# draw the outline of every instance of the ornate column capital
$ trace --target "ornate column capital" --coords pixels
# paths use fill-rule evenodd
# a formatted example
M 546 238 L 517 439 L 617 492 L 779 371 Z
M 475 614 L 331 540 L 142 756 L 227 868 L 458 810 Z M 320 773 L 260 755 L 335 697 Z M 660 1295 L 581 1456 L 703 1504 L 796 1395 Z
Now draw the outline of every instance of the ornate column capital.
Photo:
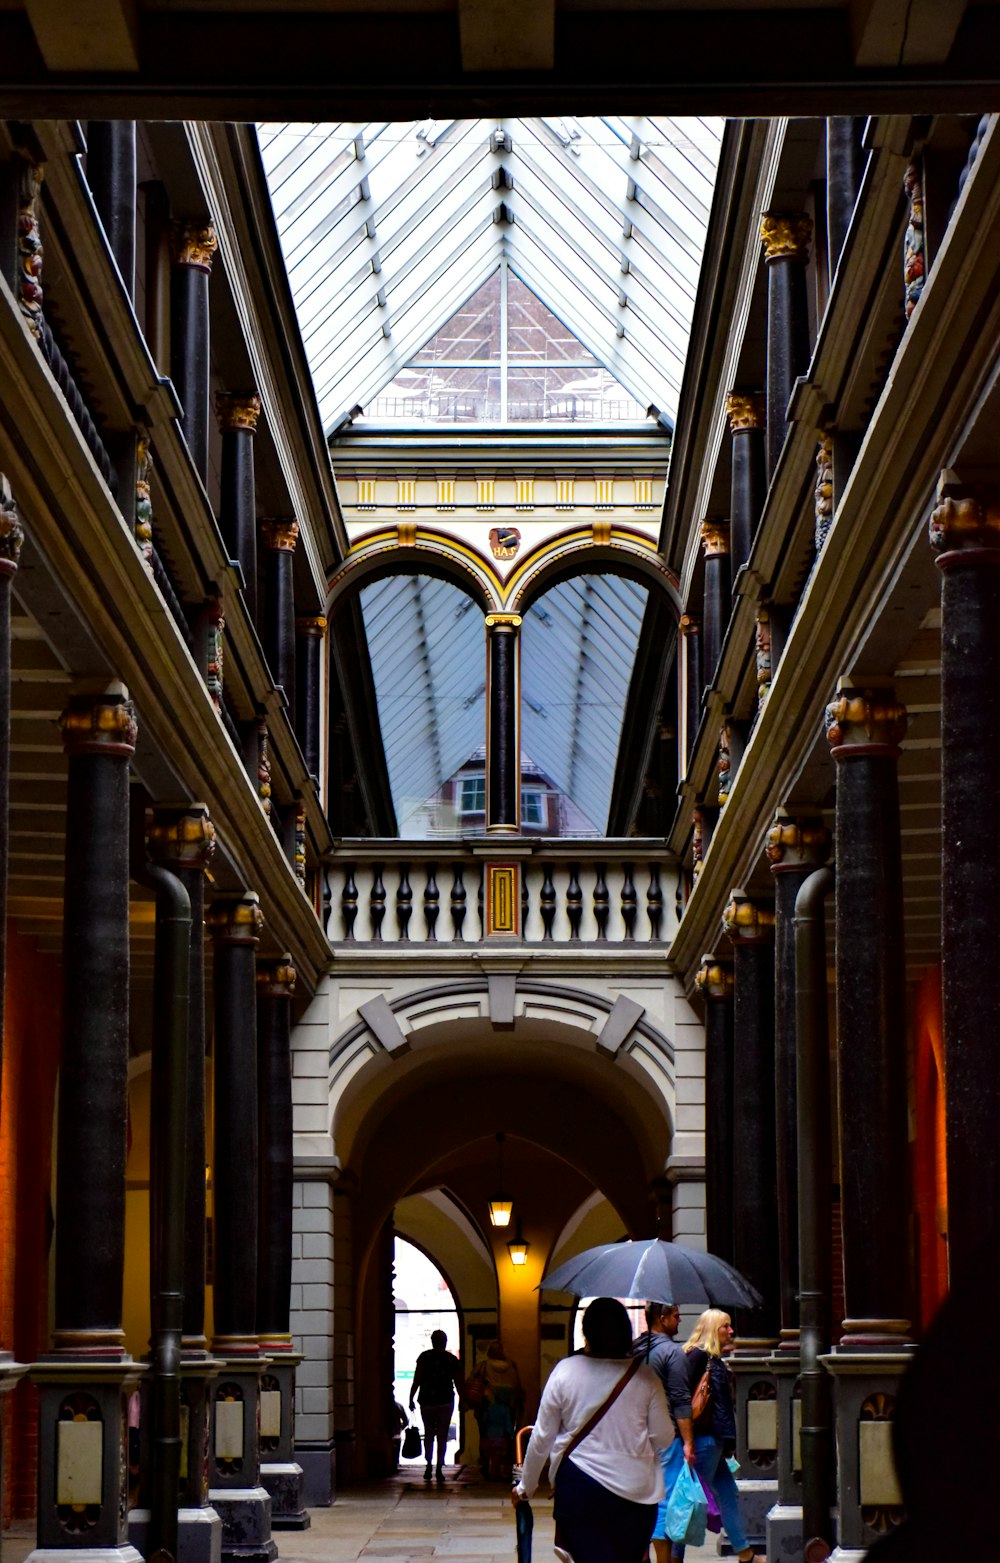
M 297 978 L 290 953 L 285 953 L 279 956 L 258 962 L 256 977 L 258 994 L 263 997 L 282 998 L 290 999 L 293 995 Z
M 742 888 L 733 888 L 730 900 L 722 915 L 722 929 L 734 945 L 760 944 L 770 941 L 774 935 L 775 914 L 772 907 L 751 899 Z
M 710 952 L 703 955 L 700 968 L 695 976 L 695 986 L 700 995 L 708 1002 L 732 1001 L 734 989 L 734 975 L 731 963 L 719 959 L 715 954 Z
M 730 522 L 726 519 L 713 519 L 707 518 L 701 523 L 700 536 L 704 554 L 706 559 L 728 555 L 730 546 Z
M 325 637 L 328 627 L 328 619 L 320 614 L 312 616 L 300 616 L 296 618 L 296 627 L 299 633 L 308 638 L 320 640 Z
M 216 829 L 209 816 L 208 806 L 200 801 L 174 808 L 156 808 L 147 834 L 151 854 L 156 862 L 170 868 L 207 870 L 216 850 Z
M 906 732 L 907 714 L 905 706 L 897 702 L 891 687 L 856 687 L 848 680 L 841 680 L 836 698 L 827 706 L 825 716 L 826 733 L 834 759 L 848 758 L 869 755 L 898 756 L 900 744 Z
M 263 519 L 261 522 L 261 531 L 265 546 L 273 551 L 293 553 L 299 537 L 299 522 L 293 517 Z
M 818 868 L 825 862 L 829 854 L 831 836 L 819 815 L 793 815 L 780 806 L 776 810 L 766 838 L 765 853 L 774 874 L 785 871 Z
M 731 433 L 764 431 L 766 427 L 766 400 L 763 394 L 732 391 L 726 397 L 726 412 L 729 422 Z
M 681 615 L 679 622 L 679 629 L 682 636 L 686 639 L 690 636 L 695 636 L 699 634 L 701 629 L 701 616 L 686 612 Z
M 994 488 L 983 484 L 961 485 L 955 474 L 944 470 L 940 475 L 936 503 L 929 522 L 929 538 L 931 545 L 939 554 L 938 564 L 946 568 L 947 555 L 954 553 L 1000 549 L 1000 480 Z
M 508 630 L 516 633 L 520 629 L 522 622 L 522 616 L 514 613 L 490 613 L 485 616 L 485 624 L 487 631 L 498 630 Z
M 218 897 L 213 903 L 205 917 L 206 925 L 211 931 L 217 945 L 257 945 L 264 920 L 257 892 L 247 891 L 240 895 Z
M 255 393 L 217 392 L 215 398 L 215 409 L 221 433 L 240 432 L 255 433 L 261 409 L 261 398 Z
M 796 260 L 803 264 L 808 260 L 809 246 L 812 235 L 812 221 L 805 213 L 764 213 L 761 219 L 760 235 L 765 247 L 765 261 L 769 264 L 779 260 Z
M 13 576 L 17 570 L 24 539 L 24 531 L 16 505 L 4 482 L 0 478 L 0 575 Z
M 210 222 L 204 220 L 199 222 L 187 221 L 177 221 L 172 226 L 172 255 L 175 266 L 187 266 L 210 274 L 214 256 L 218 247 L 218 239 L 215 229 Z
M 72 695 L 59 720 L 65 753 L 70 757 L 87 754 L 104 754 L 130 757 L 134 753 L 137 736 L 137 724 L 134 707 L 123 684 L 114 684 L 100 693 Z

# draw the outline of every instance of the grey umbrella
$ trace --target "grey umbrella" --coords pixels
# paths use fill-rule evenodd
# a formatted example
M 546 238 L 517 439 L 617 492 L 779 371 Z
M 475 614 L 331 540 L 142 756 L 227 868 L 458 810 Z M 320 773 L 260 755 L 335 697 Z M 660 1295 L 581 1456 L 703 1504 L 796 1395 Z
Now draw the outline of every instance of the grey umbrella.
M 538 1288 L 588 1297 L 603 1296 L 706 1306 L 754 1308 L 764 1301 L 754 1287 L 726 1262 L 716 1256 L 661 1239 L 609 1243 L 583 1251 L 543 1277 Z

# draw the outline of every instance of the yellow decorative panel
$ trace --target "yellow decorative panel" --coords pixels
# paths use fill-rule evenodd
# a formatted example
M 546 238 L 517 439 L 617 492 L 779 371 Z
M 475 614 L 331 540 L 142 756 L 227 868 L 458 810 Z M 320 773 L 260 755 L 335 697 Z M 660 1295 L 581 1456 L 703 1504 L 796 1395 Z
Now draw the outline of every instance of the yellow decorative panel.
M 103 1440 L 103 1424 L 97 1420 L 61 1420 L 57 1423 L 56 1470 L 56 1502 L 60 1505 L 100 1505 L 102 1500 Z
M 260 1395 L 260 1432 L 262 1437 L 275 1438 L 280 1438 L 281 1432 L 281 1390 L 261 1390 Z
M 634 483 L 635 492 L 634 503 L 637 508 L 653 507 L 653 480 L 649 478 L 635 478 Z
M 437 485 L 437 508 L 451 509 L 455 507 L 455 492 L 456 484 L 454 478 L 439 479 Z
M 597 478 L 595 485 L 595 508 L 611 508 L 614 503 L 614 478 Z
M 358 479 L 358 509 L 374 509 L 376 505 L 376 480 L 372 478 Z
M 416 501 L 416 481 L 412 479 L 398 479 L 397 484 L 397 504 L 399 508 L 404 509 L 414 508 Z
M 555 502 L 556 508 L 563 509 L 573 508 L 574 500 L 575 480 L 570 478 L 558 478 L 556 482 L 556 495 Z
M 516 482 L 516 508 L 521 509 L 534 508 L 534 478 L 518 478 Z
M 477 493 L 476 504 L 478 509 L 493 509 L 495 504 L 495 478 L 477 480 Z
M 747 1401 L 747 1444 L 750 1449 L 765 1451 L 777 1449 L 777 1402 L 773 1400 Z
M 487 868 L 487 897 L 488 919 L 487 933 L 493 935 L 516 935 L 518 931 L 519 893 L 519 869 L 517 865 L 489 864 Z
M 860 1501 L 864 1507 L 890 1507 L 901 1505 L 903 1501 L 896 1474 L 892 1445 L 892 1422 L 888 1419 L 859 1421 Z

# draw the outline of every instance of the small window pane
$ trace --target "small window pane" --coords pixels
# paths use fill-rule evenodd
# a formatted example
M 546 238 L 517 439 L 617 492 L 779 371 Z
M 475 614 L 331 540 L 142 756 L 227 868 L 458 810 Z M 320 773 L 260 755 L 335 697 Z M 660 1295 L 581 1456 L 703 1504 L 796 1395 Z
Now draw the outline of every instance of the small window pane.
M 535 825 L 540 825 L 544 822 L 543 805 L 543 796 L 540 792 L 522 790 L 521 797 L 521 812 L 522 824 Z
M 461 810 L 462 814 L 473 813 L 484 813 L 486 804 L 485 791 L 485 777 L 463 777 L 461 785 Z

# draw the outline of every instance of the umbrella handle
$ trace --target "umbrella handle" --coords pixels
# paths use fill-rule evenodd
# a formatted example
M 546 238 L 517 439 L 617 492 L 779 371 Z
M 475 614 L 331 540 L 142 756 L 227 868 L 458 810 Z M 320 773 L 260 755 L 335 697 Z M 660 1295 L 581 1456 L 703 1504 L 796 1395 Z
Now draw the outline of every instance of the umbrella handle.
M 524 1447 L 533 1430 L 533 1424 L 524 1427 L 517 1432 L 515 1440 L 515 1460 L 518 1465 L 523 1465 L 523 1455 Z

